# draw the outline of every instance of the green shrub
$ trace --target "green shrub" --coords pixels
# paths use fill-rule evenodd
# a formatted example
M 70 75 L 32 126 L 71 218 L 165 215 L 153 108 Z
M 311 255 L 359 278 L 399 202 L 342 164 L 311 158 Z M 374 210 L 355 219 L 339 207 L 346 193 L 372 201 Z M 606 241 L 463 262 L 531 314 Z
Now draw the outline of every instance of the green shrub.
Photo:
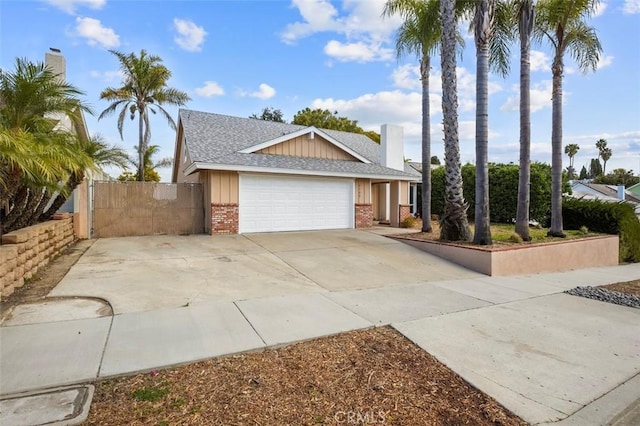
M 519 170 L 519 166 L 515 164 L 489 164 L 489 173 L 490 216 L 493 223 L 511 223 L 516 216 Z M 544 224 L 548 222 L 550 215 L 552 174 L 550 165 L 541 163 L 531 163 L 530 199 L 530 218 Z M 445 167 L 432 169 L 432 213 L 442 215 L 444 207 L 445 183 Z M 461 170 L 463 181 L 463 190 L 465 199 L 469 206 L 467 213 L 469 218 L 474 219 L 475 187 L 475 166 L 471 164 L 465 164 Z M 566 182 L 562 192 L 570 192 L 570 186 Z
M 640 223 L 631 204 L 622 202 L 606 202 L 599 200 L 593 200 L 566 198 L 563 201 L 563 224 L 565 229 L 579 229 L 584 226 L 592 231 L 619 235 L 620 241 L 619 258 L 621 262 L 640 262 Z
M 412 216 L 408 216 L 401 222 L 400 226 L 403 228 L 414 228 L 417 226 L 417 222 L 416 218 Z

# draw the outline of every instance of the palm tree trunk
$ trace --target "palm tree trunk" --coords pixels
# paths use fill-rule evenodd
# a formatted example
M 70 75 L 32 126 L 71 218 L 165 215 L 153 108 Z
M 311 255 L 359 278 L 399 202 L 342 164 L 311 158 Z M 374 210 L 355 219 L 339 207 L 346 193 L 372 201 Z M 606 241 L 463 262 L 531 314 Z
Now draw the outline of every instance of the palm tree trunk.
M 520 56 L 520 147 L 518 197 L 515 231 L 524 241 L 531 241 L 529 229 L 530 193 L 530 145 L 531 129 L 530 106 L 530 44 L 535 12 L 532 0 L 528 0 L 521 4 L 519 14 Z
M 29 190 L 27 186 L 23 185 L 19 185 L 12 198 L 8 201 L 9 209 L 1 225 L 2 227 L 2 234 L 9 232 L 14 229 L 13 225 L 20 217 L 29 196 Z
M 26 204 L 20 215 L 14 223 L 9 226 L 7 232 L 23 228 L 30 225 L 33 214 L 42 199 L 44 190 L 40 189 L 29 189 L 29 193 L 27 197 Z
M 465 202 L 463 192 L 459 149 L 457 107 L 458 109 L 456 69 L 456 24 L 454 9 L 456 0 L 440 0 L 440 10 L 442 29 L 441 41 L 442 101 L 445 150 L 445 200 L 444 211 L 441 221 L 441 232 L 440 239 L 448 241 L 471 241 L 471 235 L 466 214 L 468 206 Z
M 139 133 L 138 160 L 138 181 L 142 182 L 145 180 L 144 175 L 144 157 L 146 149 L 145 144 L 144 138 L 143 123 L 144 125 L 143 111 L 138 108 L 139 122 L 138 129 Z
M 480 0 L 476 6 L 475 27 L 477 66 L 476 90 L 476 163 L 475 200 L 475 230 L 473 242 L 480 245 L 490 245 L 492 242 L 490 226 L 489 203 L 488 151 L 488 75 L 489 53 L 489 41 L 491 33 L 492 6 L 488 0 Z
M 563 59 L 561 54 L 556 54 L 552 67 L 553 78 L 552 81 L 552 135 L 551 139 L 552 147 L 552 182 L 551 217 L 551 226 L 548 234 L 551 236 L 562 237 L 566 236 L 563 231 L 562 206 L 562 94 L 563 96 L 562 87 Z
M 26 226 L 30 226 L 40 222 L 42 214 L 44 210 L 49 203 L 52 197 L 52 195 L 49 190 L 45 189 L 42 194 L 40 200 L 36 206 L 33 210 L 29 219 Z
M 430 61 L 430 55 L 423 53 L 421 64 L 422 98 L 422 186 L 421 190 L 422 194 L 422 232 L 432 232 L 431 215 L 431 152 L 430 129 L 430 108 L 429 83 Z

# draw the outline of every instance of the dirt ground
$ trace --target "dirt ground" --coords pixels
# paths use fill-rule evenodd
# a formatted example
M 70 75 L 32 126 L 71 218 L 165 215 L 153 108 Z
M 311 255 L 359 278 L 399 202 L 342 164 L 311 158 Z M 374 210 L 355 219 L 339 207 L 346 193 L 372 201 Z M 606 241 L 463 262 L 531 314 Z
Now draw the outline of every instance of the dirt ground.
M 177 368 L 104 381 L 97 384 L 87 424 L 94 425 L 148 424 L 219 425 L 301 425 L 362 424 L 417 425 L 522 425 L 526 424 L 491 398 L 474 388 L 445 366 L 391 328 L 385 327 L 348 333 L 257 353 L 210 360 Z
M 601 286 L 605 289 L 621 292 L 638 296 L 640 296 L 640 280 L 633 280 L 635 281 L 624 282 Z

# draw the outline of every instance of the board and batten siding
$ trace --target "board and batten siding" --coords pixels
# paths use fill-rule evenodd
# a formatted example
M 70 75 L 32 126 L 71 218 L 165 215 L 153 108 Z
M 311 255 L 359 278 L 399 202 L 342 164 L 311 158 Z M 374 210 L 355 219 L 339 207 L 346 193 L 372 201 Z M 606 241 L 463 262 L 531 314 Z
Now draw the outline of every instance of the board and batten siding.
M 355 204 L 371 204 L 372 200 L 371 195 L 371 179 L 355 179 Z
M 409 182 L 405 181 L 400 181 L 400 199 L 399 204 L 402 205 L 409 205 Z
M 211 199 L 210 204 L 238 204 L 239 181 L 237 172 L 227 171 L 209 171 L 209 177 L 210 197 Z
M 257 151 L 257 153 L 265 154 L 317 158 L 348 161 L 357 161 L 357 159 L 351 155 L 316 134 L 312 140 L 309 134 L 305 134 L 278 144 Z

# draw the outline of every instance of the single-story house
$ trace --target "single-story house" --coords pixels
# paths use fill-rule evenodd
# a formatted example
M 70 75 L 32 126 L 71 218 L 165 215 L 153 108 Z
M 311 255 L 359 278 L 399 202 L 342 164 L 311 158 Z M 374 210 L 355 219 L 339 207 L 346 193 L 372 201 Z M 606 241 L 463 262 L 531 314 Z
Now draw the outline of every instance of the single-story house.
M 575 198 L 596 199 L 608 202 L 619 202 L 624 201 L 630 203 L 634 208 L 637 216 L 640 218 L 640 197 L 627 189 L 622 185 L 616 185 L 596 184 L 585 181 L 571 181 L 572 194 L 571 196 Z
M 374 221 L 387 222 L 396 227 L 412 212 L 409 202 L 410 186 L 420 181 L 420 174 L 405 166 L 403 151 L 403 128 L 393 125 L 382 125 L 380 145 L 364 135 L 250 118 L 245 118 L 181 109 L 178 118 L 172 182 L 202 183 L 204 188 L 205 222 L 206 233 L 223 234 L 371 227 Z

